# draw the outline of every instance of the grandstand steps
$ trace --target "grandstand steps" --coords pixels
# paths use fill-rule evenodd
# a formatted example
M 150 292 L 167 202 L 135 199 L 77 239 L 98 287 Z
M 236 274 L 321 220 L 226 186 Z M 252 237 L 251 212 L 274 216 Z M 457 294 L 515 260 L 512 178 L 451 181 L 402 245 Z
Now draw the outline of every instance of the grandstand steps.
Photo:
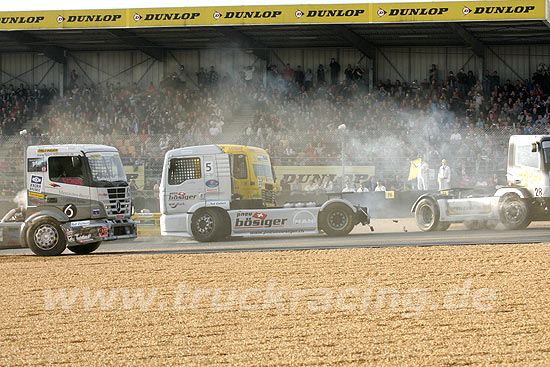
M 254 114 L 256 109 L 254 104 L 243 103 L 237 111 L 225 122 L 224 129 L 224 136 L 225 140 L 229 143 L 234 142 L 239 142 L 241 138 L 245 133 L 246 128 L 253 123 Z

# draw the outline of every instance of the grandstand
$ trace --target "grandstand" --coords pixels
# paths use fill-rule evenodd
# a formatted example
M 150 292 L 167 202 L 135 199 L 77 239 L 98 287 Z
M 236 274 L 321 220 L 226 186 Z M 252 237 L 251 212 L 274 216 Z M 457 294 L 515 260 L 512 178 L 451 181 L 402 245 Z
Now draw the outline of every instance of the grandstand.
M 136 178 L 142 195 L 153 195 L 165 150 L 178 146 L 216 142 L 252 144 L 267 148 L 279 168 L 302 166 L 304 172 L 315 171 L 314 167 L 340 165 L 343 143 L 346 166 L 372 167 L 376 175 L 367 180 L 371 186 L 380 178 L 390 190 L 415 190 L 414 182 L 407 181 L 410 160 L 423 156 L 433 170 L 444 157 L 450 162 L 454 186 L 494 186 L 504 182 L 506 142 L 511 134 L 550 133 L 550 31 L 546 1 L 542 0 L 486 2 L 482 1 L 421 3 L 383 4 L 253 6 L 237 7 L 0 13 L 0 50 L 0 194 L 9 199 L 21 186 L 23 145 L 34 143 L 102 142 L 119 147 L 129 174 Z M 295 192 L 304 189 L 306 181 L 290 186 Z M 343 135 L 336 130 L 342 122 L 348 127 Z M 18 133 L 25 128 L 29 133 L 24 136 Z

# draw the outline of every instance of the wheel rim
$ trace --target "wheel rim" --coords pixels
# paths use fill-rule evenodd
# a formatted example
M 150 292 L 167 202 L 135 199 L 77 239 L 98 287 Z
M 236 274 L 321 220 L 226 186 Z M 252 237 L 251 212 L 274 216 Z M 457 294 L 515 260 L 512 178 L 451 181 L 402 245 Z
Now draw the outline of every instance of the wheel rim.
M 417 219 L 418 221 L 420 226 L 424 227 L 428 227 L 432 225 L 434 219 L 434 215 L 433 211 L 431 207 L 427 205 L 423 205 L 419 210 L 419 216 L 418 214 Z
M 349 222 L 349 217 L 345 212 L 340 210 L 335 210 L 337 211 L 332 211 L 328 216 L 327 223 L 329 227 L 333 230 L 342 230 L 348 226 Z
M 515 200 L 510 202 L 505 206 L 504 215 L 505 218 L 508 223 L 516 224 L 521 223 L 524 219 L 526 214 L 526 210 L 524 206 L 525 205 Z
M 36 246 L 43 250 L 49 250 L 56 246 L 59 240 L 58 230 L 53 226 L 49 224 L 44 224 L 39 226 L 35 232 L 34 237 L 35 242 Z
M 198 218 L 196 226 L 197 233 L 204 235 L 212 233 L 214 226 L 214 222 L 212 216 L 208 214 L 204 214 Z

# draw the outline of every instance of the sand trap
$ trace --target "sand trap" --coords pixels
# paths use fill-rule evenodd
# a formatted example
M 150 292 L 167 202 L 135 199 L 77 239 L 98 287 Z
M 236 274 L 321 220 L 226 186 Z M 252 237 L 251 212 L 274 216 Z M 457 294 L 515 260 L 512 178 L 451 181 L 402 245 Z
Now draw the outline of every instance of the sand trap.
M 430 247 L 185 255 L 102 255 L 43 258 L 31 256 L 0 256 L 1 283 L 0 288 L 0 366 L 50 366 L 60 364 L 73 366 L 241 365 L 281 366 L 300 365 L 473 365 L 489 364 L 526 365 L 543 364 L 550 359 L 548 244 L 529 245 Z M 54 298 L 62 289 L 73 302 L 64 303 Z

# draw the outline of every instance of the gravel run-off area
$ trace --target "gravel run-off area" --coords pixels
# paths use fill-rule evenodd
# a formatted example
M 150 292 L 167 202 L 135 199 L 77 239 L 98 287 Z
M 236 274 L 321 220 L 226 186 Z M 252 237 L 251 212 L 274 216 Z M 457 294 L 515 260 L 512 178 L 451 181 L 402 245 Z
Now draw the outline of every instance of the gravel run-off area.
M 515 245 L 420 247 L 230 253 L 158 255 L 115 254 L 42 258 L 35 256 L 0 255 L 0 319 L 0 366 L 134 366 L 189 365 L 268 366 L 369 365 L 452 366 L 500 364 L 518 366 L 542 365 L 550 361 L 550 278 L 548 244 Z

